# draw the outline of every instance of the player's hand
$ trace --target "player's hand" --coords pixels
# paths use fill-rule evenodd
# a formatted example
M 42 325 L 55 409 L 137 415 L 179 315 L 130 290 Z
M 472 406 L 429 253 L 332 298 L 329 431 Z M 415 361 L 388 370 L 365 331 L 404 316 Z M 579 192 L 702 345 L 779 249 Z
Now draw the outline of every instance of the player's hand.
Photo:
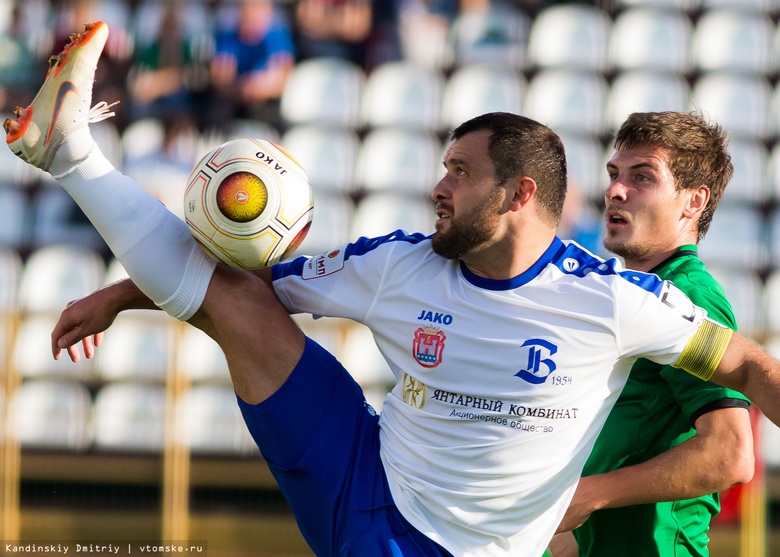
M 80 342 L 85 357 L 89 359 L 95 355 L 95 348 L 101 346 L 104 331 L 112 324 L 118 313 L 108 304 L 103 299 L 102 291 L 100 290 L 82 299 L 71 302 L 61 314 L 52 332 L 52 353 L 55 360 L 60 359 L 63 349 L 67 351 L 70 358 L 74 363 L 80 360 L 80 353 L 78 345 Z

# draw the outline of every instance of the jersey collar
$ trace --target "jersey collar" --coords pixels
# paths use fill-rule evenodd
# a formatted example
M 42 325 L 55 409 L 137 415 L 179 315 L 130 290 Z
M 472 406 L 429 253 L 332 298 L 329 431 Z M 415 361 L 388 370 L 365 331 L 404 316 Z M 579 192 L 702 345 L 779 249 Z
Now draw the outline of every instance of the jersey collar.
M 674 260 L 678 258 L 690 255 L 694 255 L 698 257 L 698 249 L 696 245 L 692 244 L 686 244 L 677 248 L 677 250 L 660 263 L 647 272 L 652 273 L 656 273 Z
M 463 277 L 470 283 L 482 289 L 497 291 L 510 290 L 520 287 L 535 278 L 556 256 L 559 252 L 565 248 L 563 242 L 556 236 L 551 244 L 538 260 L 528 269 L 519 275 L 509 279 L 491 279 L 480 276 L 470 271 L 463 261 L 460 262 L 460 267 Z

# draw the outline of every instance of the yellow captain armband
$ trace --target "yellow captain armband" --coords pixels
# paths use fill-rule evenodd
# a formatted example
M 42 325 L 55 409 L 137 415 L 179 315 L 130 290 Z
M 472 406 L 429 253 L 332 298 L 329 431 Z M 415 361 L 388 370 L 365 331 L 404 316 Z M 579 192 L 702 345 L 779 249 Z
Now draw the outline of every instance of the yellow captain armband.
M 674 366 L 680 368 L 697 377 L 706 381 L 712 377 L 724 354 L 732 335 L 733 331 L 709 319 L 704 319 L 697 332 L 691 337 Z

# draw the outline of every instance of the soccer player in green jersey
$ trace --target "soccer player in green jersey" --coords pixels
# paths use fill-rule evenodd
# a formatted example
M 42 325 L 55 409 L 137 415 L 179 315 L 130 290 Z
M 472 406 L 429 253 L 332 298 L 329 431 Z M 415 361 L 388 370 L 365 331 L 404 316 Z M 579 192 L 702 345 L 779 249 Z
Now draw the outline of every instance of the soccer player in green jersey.
M 659 557 L 708 556 L 709 522 L 719 511 L 718 492 L 735 484 L 750 481 L 754 469 L 752 436 L 747 399 L 737 392 L 676 373 L 642 358 L 633 366 L 630 378 L 602 431 L 583 472 L 583 477 L 560 530 L 574 528 L 578 548 L 564 537 L 558 537 L 550 550 L 555 557 L 617 557 Z M 697 244 L 707 231 L 714 212 L 733 173 L 726 136 L 719 126 L 709 124 L 696 114 L 665 112 L 631 114 L 614 136 L 614 153 L 606 165 L 610 183 L 605 192 L 606 214 L 605 247 L 624 258 L 627 268 L 651 272 L 674 283 L 715 320 L 736 330 L 733 312 L 724 292 L 697 255 Z

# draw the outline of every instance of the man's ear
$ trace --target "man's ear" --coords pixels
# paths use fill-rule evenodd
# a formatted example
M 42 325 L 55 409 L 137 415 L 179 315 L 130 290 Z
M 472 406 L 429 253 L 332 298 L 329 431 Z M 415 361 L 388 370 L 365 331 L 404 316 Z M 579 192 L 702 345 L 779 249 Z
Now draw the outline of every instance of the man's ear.
M 537 188 L 536 182 L 528 176 L 522 176 L 511 180 L 511 192 L 512 197 L 511 202 L 511 210 L 518 210 L 527 204 L 533 198 Z
M 687 218 L 696 218 L 703 212 L 710 198 L 710 191 L 708 186 L 704 185 L 700 185 L 699 187 L 693 190 L 683 210 L 683 215 Z

